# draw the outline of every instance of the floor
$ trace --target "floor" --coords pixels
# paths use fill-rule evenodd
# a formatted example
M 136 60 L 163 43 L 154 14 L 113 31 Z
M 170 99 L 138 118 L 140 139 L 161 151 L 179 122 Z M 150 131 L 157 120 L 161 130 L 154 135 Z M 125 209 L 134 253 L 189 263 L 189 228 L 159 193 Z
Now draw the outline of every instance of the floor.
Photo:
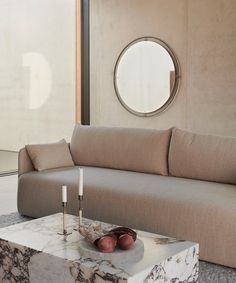
M 8 176 L 0 176 L 0 215 L 12 213 L 17 211 L 17 175 L 12 175 Z

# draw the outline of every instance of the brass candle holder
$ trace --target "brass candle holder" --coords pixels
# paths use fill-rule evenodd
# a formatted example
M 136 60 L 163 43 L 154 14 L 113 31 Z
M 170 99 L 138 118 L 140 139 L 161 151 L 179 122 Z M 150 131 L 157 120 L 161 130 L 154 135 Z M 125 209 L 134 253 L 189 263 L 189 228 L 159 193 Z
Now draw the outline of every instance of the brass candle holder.
M 82 206 L 83 196 L 81 195 L 78 196 L 79 204 L 79 217 L 78 230 L 82 225 L 82 215 L 83 207 Z
M 83 195 L 78 195 L 79 207 L 78 223 L 78 227 L 79 228 L 75 229 L 74 230 L 79 232 L 80 228 L 82 225 L 82 216 L 83 206 L 82 208 Z
M 60 232 L 57 234 L 62 235 L 63 235 L 66 240 L 66 238 L 67 236 L 73 233 L 68 233 L 66 227 L 66 221 L 65 217 L 66 219 L 67 209 L 67 202 L 62 202 L 63 214 L 63 222 L 62 220 L 63 224 L 63 228 L 61 234 Z

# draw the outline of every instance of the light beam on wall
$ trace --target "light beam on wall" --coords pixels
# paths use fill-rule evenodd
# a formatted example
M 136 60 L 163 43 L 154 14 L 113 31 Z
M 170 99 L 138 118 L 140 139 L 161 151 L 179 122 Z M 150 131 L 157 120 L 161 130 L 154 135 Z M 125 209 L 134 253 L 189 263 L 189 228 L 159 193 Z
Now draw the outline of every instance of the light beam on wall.
M 34 52 L 29 52 L 24 54 L 23 55 L 23 66 L 29 68 L 29 109 L 38 109 L 46 102 L 50 95 L 52 84 L 52 74 L 50 66 L 46 58 L 42 55 L 38 53 Z

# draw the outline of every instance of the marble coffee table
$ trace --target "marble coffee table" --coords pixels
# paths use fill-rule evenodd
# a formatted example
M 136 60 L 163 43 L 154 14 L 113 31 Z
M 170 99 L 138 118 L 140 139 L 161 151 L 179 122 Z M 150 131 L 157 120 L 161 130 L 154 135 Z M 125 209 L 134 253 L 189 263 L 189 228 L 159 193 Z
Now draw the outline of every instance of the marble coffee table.
M 78 282 L 85 283 L 98 283 L 107 282 L 122 283 L 126 282 L 139 283 L 144 282 L 149 283 L 153 282 L 164 283 L 198 282 L 198 244 L 186 241 L 179 241 L 154 234 L 141 231 L 137 231 L 138 237 L 144 244 L 144 254 L 142 259 L 135 263 L 128 263 L 124 261 L 117 263 L 105 260 L 94 260 L 90 258 L 82 257 L 79 252 L 79 242 L 82 238 L 77 231 L 72 230 L 78 225 L 78 221 L 77 216 L 67 215 L 67 225 L 68 231 L 73 233 L 68 236 L 66 241 L 56 233 L 61 231 L 62 223 L 62 213 L 52 215 L 0 229 L 0 282 L 5 283 L 9 282 L 14 283 L 22 282 L 41 283 L 73 283 Z M 107 228 L 113 228 L 113 225 L 102 223 L 102 227 Z M 92 220 L 84 219 L 84 225 L 90 224 Z

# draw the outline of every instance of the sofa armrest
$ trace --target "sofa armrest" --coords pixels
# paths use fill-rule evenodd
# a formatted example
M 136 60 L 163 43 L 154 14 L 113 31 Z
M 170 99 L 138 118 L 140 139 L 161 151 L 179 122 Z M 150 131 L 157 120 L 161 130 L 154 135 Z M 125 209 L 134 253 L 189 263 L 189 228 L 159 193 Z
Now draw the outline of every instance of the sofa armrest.
M 30 158 L 25 148 L 23 148 L 19 151 L 18 158 L 18 176 L 19 176 L 25 173 L 29 172 L 34 171 L 34 168 Z

